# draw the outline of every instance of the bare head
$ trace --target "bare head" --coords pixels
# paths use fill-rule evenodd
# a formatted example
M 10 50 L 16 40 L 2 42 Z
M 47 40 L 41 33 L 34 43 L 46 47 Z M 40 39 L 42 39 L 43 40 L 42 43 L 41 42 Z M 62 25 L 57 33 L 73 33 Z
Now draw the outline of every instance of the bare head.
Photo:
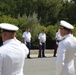
M 26 28 L 27 33 L 28 32 L 30 32 L 30 27 L 28 25 Z

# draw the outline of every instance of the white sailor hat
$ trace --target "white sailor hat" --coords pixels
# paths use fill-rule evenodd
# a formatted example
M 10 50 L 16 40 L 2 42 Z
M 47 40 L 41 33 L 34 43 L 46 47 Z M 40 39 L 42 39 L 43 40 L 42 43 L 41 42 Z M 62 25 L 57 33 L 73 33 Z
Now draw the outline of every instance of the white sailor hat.
M 17 26 L 7 23 L 1 23 L 0 25 L 0 29 L 3 31 L 17 31 L 19 28 Z
M 69 23 L 63 20 L 61 20 L 60 23 L 61 26 L 66 28 L 69 29 L 74 29 L 74 27 Z

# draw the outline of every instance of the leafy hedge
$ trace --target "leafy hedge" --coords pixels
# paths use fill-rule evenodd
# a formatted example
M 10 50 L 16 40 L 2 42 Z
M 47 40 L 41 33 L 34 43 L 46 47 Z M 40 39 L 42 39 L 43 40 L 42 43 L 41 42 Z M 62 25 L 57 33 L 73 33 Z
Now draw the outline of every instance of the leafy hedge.
M 23 41 L 22 35 L 25 30 L 26 26 L 29 25 L 31 29 L 32 39 L 32 48 L 38 48 L 38 36 L 41 31 L 41 30 L 43 27 L 46 31 L 47 39 L 46 44 L 47 42 L 46 47 L 49 48 L 53 48 L 53 47 L 55 44 L 55 35 L 56 31 L 59 27 L 59 22 L 58 22 L 54 25 L 50 25 L 46 27 L 42 25 L 41 26 L 38 20 L 37 21 L 36 15 L 35 15 L 31 17 L 30 16 L 28 17 L 19 18 L 15 19 L 17 18 L 13 18 L 10 16 L 6 16 L 4 15 L 0 17 L 0 23 L 4 22 L 13 24 L 19 27 L 19 29 L 17 33 L 17 37 L 20 41 L 24 42 Z M 76 26 L 75 28 L 76 24 L 75 23 L 74 28 L 75 26 L 74 33 L 75 37 L 76 35 Z M 1 42 L 1 38 L 0 40 Z

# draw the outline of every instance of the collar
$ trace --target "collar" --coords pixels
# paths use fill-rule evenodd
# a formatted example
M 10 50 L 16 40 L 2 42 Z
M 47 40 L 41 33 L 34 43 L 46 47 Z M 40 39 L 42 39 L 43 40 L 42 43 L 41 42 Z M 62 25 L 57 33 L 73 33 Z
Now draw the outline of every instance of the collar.
M 3 45 L 7 44 L 7 43 L 12 41 L 13 40 L 14 40 L 14 38 L 12 39 L 7 40 L 3 42 Z
M 68 34 L 63 37 L 64 39 L 70 36 L 73 37 L 73 34 Z

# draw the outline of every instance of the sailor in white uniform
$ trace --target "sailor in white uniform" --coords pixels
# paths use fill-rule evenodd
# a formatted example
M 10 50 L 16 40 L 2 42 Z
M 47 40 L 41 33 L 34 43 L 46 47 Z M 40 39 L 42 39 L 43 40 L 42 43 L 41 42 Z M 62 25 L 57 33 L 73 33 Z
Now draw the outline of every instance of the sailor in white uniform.
M 23 70 L 24 62 L 26 57 L 29 52 L 28 48 L 18 40 L 17 39 L 15 36 L 16 36 L 16 32 L 19 28 L 17 26 L 10 24 L 6 23 L 2 23 L 1 22 L 0 27 L 2 34 L 3 45 L 0 47 L 0 75 L 25 75 L 23 74 Z
M 61 20 L 60 23 L 61 26 L 60 31 L 62 37 L 63 35 L 63 40 L 59 42 L 58 49 L 58 54 L 56 64 L 56 75 L 75 75 L 74 61 L 74 55 L 76 52 L 76 38 L 73 36 L 72 31 L 74 28 L 71 24 L 63 20 Z

